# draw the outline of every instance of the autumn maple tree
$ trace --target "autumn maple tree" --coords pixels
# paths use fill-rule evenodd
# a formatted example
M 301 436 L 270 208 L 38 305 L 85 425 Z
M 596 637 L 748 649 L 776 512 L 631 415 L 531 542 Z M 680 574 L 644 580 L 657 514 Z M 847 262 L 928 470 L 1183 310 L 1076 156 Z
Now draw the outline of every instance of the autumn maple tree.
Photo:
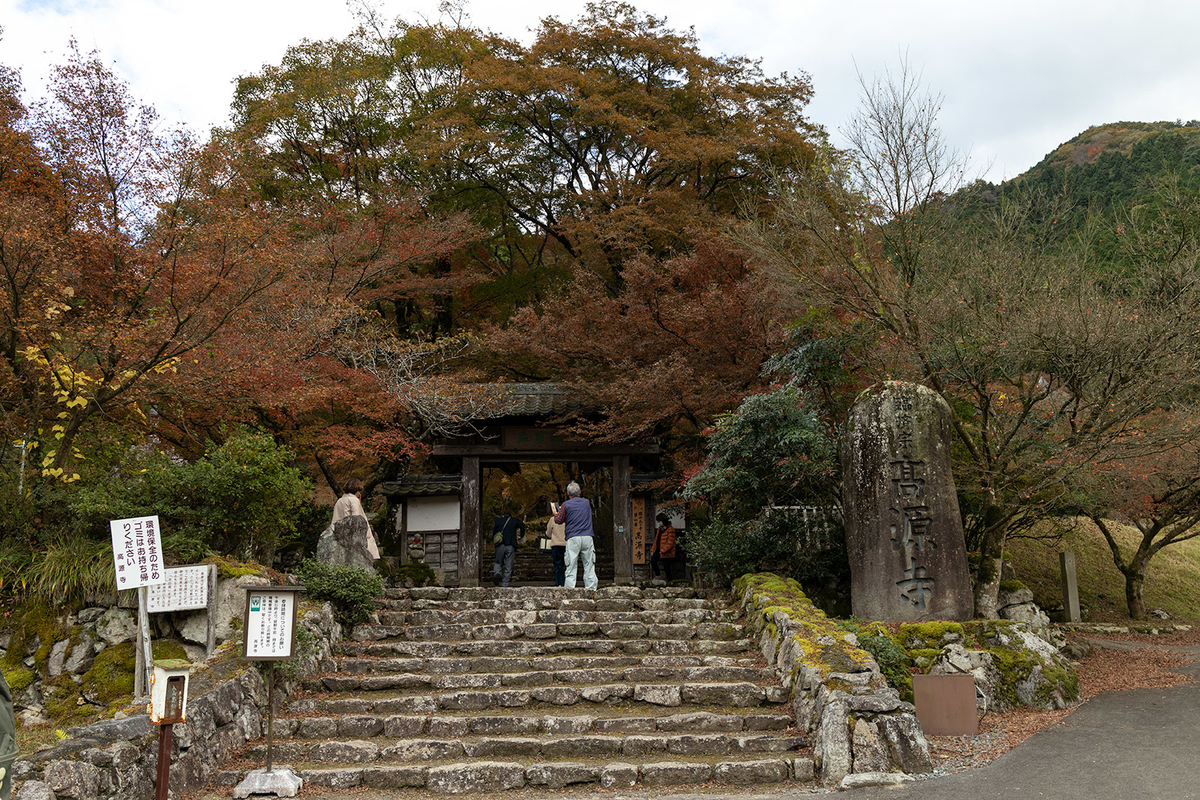
M 473 27 L 459 15 L 420 24 L 365 15 L 363 28 L 345 39 L 292 47 L 281 62 L 240 80 L 235 101 L 235 134 L 255 145 L 265 195 L 282 199 L 311 195 L 367 204 L 389 185 L 412 185 L 428 214 L 467 213 L 477 228 L 470 244 L 422 269 L 428 284 L 376 298 L 377 306 L 402 338 L 484 334 L 475 364 L 485 376 L 567 382 L 614 412 L 590 434 L 629 437 L 688 430 L 692 439 L 708 419 L 760 383 L 761 360 L 778 349 L 783 322 L 791 310 L 781 283 L 747 265 L 734 247 L 719 243 L 721 232 L 749 199 L 767 194 L 772 176 L 798 171 L 811 162 L 823 134 L 802 116 L 812 90 L 806 76 L 767 76 L 753 59 L 704 55 L 695 36 L 622 3 L 591 3 L 577 20 L 545 19 L 529 46 Z
M 359 390 L 364 403 L 374 386 L 382 428 L 403 412 L 401 399 L 391 397 L 344 357 L 346 333 L 371 327 L 378 317 L 363 312 L 421 265 L 459 246 L 467 226 L 463 218 L 431 219 L 402 192 L 381 193 L 367 209 L 317 199 L 281 204 L 264 195 L 243 149 L 220 139 L 201 145 L 182 133 L 163 131 L 152 110 L 138 106 L 96 53 L 85 55 L 73 48 L 68 62 L 55 70 L 50 98 L 26 114 L 9 82 L 2 133 L 6 141 L 0 183 L 0 267 L 4 272 L 3 332 L 3 420 L 7 434 L 33 448 L 44 477 L 77 480 L 82 437 L 106 426 L 149 432 L 186 447 L 240 416 L 293 418 L 338 403 L 339 392 Z

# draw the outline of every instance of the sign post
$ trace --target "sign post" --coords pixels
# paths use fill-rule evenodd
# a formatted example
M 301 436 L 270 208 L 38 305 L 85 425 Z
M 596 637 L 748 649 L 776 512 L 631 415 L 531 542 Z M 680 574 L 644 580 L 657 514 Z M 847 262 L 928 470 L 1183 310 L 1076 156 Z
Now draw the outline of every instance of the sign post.
M 246 609 L 244 619 L 244 661 L 268 661 L 267 753 L 265 769 L 251 771 L 233 793 L 235 798 L 244 798 L 253 795 L 273 794 L 282 797 L 295 797 L 304 782 L 288 769 L 275 770 L 273 763 L 274 662 L 293 658 L 297 615 L 298 594 L 306 589 L 300 586 L 247 586 Z
M 160 725 L 155 800 L 167 800 L 169 795 L 169 772 L 173 725 L 185 722 L 190 664 L 181 660 L 159 660 L 154 663 L 154 673 L 151 680 L 151 702 L 148 708 L 151 724 Z
M 114 557 L 116 584 L 117 590 L 138 589 L 139 605 L 138 645 L 136 655 L 134 696 L 140 698 L 147 694 L 152 661 L 145 587 L 161 583 L 166 579 L 162 551 L 159 518 L 155 515 L 109 521 Z

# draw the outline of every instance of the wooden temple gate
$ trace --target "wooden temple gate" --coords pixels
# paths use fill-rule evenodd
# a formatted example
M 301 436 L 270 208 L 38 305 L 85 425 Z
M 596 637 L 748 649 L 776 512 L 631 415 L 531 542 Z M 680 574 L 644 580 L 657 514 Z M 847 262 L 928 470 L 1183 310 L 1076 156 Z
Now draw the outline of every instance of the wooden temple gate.
M 653 527 L 654 503 L 649 493 L 638 488 L 631 470 L 631 459 L 656 460 L 660 449 L 655 445 L 594 445 L 567 438 L 565 426 L 540 424 L 545 418 L 563 413 L 567 395 L 553 384 L 514 384 L 504 411 L 476 426 L 473 434 L 434 445 L 433 460 L 445 470 L 441 475 L 418 476 L 383 486 L 383 490 L 398 507 L 397 528 L 402 542 L 401 561 L 408 560 L 415 542 L 421 547 L 424 562 L 443 571 L 445 585 L 478 586 L 484 549 L 490 549 L 491 522 L 483 518 L 483 469 L 488 467 L 543 462 L 611 467 L 612 482 L 612 537 L 613 581 L 623 585 L 644 576 Z M 457 475 L 445 469 L 453 464 L 461 465 Z M 596 531 L 598 541 L 607 540 L 607 531 Z

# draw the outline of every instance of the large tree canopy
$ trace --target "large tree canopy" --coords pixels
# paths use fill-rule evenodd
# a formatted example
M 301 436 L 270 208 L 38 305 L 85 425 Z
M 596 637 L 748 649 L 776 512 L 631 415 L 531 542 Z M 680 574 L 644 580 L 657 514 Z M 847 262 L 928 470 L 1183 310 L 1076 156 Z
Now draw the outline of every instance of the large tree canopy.
M 297 45 L 280 62 L 240 81 L 235 100 L 235 136 L 257 160 L 263 194 L 282 203 L 314 195 L 336 204 L 369 208 L 380 194 L 409 187 L 428 213 L 467 212 L 478 228 L 474 243 L 422 269 L 431 281 L 374 295 L 378 307 L 403 335 L 446 335 L 483 329 L 489 338 L 477 364 L 494 377 L 565 380 L 616 410 L 600 431 L 617 436 L 660 434 L 682 422 L 692 437 L 716 414 L 759 385 L 762 360 L 776 351 L 790 306 L 780 283 L 748 266 L 735 248 L 715 242 L 746 203 L 764 199 L 777 176 L 799 173 L 811 164 L 823 133 L 802 116 L 812 90 L 806 77 L 766 76 L 756 60 L 703 54 L 693 31 L 680 31 L 623 3 L 597 3 L 572 23 L 546 18 L 529 46 L 453 21 L 387 24 L 374 17 L 347 39 Z
M 337 371 L 355 373 L 337 345 L 362 307 L 393 287 L 411 262 L 427 263 L 462 243 L 463 219 L 431 220 L 401 194 L 381 195 L 361 213 L 314 201 L 281 205 L 264 198 L 239 152 L 218 140 L 202 146 L 183 134 L 163 134 L 152 110 L 139 106 L 97 56 L 73 50 L 69 62 L 56 70 L 50 98 L 27 115 L 12 91 L 6 91 L 0 130 L 4 145 L 0 171 L 0 406 L 5 435 L 26 445 L 45 476 L 74 481 L 86 456 L 80 439 L 108 425 L 152 432 L 188 448 L 204 441 L 208 420 L 237 418 L 241 407 L 318 409 L 347 388 Z M 348 386 L 371 385 L 359 374 Z

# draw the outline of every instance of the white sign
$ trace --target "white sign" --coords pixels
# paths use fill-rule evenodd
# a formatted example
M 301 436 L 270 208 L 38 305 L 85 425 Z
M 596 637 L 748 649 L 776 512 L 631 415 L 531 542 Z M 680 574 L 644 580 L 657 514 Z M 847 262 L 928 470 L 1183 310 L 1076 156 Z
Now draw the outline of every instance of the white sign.
M 210 565 L 192 565 L 164 569 L 165 580 L 161 583 L 148 586 L 147 611 L 151 613 L 199 609 L 207 609 Z
M 292 655 L 292 639 L 296 609 L 296 591 L 267 591 L 248 592 L 245 632 L 245 659 L 286 659 Z
M 165 578 L 158 515 L 110 521 L 117 589 L 124 590 L 161 583 Z

